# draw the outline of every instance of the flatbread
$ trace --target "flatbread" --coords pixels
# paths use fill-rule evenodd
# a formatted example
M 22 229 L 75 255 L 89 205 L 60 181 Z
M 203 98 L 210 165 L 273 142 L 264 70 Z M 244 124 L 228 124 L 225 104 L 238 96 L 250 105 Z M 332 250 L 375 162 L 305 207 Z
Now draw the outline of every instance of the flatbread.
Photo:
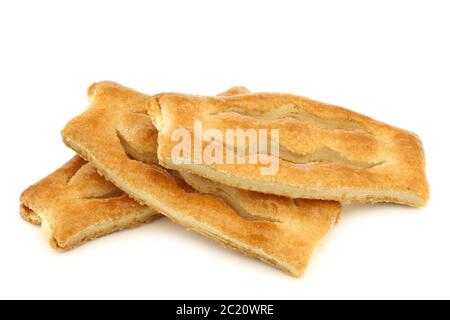
M 177 223 L 250 256 L 255 257 L 291 274 L 297 276 L 303 273 L 313 253 L 334 225 L 340 213 L 341 208 L 338 202 L 292 200 L 287 198 L 244 191 L 240 191 L 207 181 L 197 183 L 196 177 L 184 172 L 170 172 L 151 162 L 145 161 L 144 154 L 154 154 L 157 146 L 151 120 L 147 113 L 147 108 L 153 103 L 154 97 L 145 95 L 111 82 L 100 82 L 89 87 L 90 106 L 85 112 L 68 123 L 62 133 L 65 143 L 85 158 L 109 180 L 128 194 L 142 203 L 148 205 Z M 189 178 L 187 183 L 182 179 L 183 175 Z
M 161 216 L 153 210 L 134 201 L 111 183 L 102 178 L 91 165 L 77 155 L 66 164 L 39 182 L 33 185 L 23 192 L 20 199 L 20 214 L 27 221 L 34 224 L 41 225 L 42 230 L 52 247 L 56 249 L 69 250 L 89 240 L 123 229 L 133 227 L 151 221 Z
M 418 207 L 425 205 L 429 197 L 429 189 L 425 172 L 425 161 L 422 143 L 415 134 L 380 122 L 349 110 L 294 95 L 274 93 L 250 93 L 233 96 L 211 97 L 187 95 L 175 93 L 164 93 L 157 95 L 149 107 L 149 112 L 158 131 L 158 156 L 160 164 L 168 169 L 186 170 L 201 176 L 233 187 L 294 198 L 333 200 L 343 202 L 359 201 L 364 202 L 391 202 Z M 179 142 L 171 136 L 179 129 L 187 130 L 194 137 L 194 121 L 201 121 L 203 131 L 214 129 L 226 137 L 226 129 L 279 130 L 279 157 L 272 156 L 272 160 L 279 159 L 279 167 L 275 174 L 264 175 L 262 169 L 267 165 L 250 163 L 251 150 L 258 150 L 256 144 L 246 141 L 243 159 L 244 164 L 210 163 L 195 160 L 193 151 L 188 157 L 171 153 Z M 224 153 L 231 148 L 226 140 L 220 142 Z M 209 145 L 202 141 L 201 152 L 205 152 Z

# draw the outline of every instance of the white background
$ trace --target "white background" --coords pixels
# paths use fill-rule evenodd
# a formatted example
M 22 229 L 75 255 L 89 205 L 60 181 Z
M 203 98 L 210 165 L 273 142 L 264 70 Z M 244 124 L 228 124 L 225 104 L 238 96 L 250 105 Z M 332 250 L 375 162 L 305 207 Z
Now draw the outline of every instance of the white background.
M 448 203 L 449 159 L 448 153 L 450 78 L 450 9 L 446 1 L 249 1 L 0 1 L 0 106 L 1 118 L 0 298 L 255 298 L 450 298 L 450 211 Z M 268 90 L 295 93 L 347 107 L 419 134 L 425 145 L 432 200 L 425 209 L 415 209 L 392 205 L 351 205 L 345 207 L 343 219 L 318 252 L 302 279 L 292 278 L 275 269 L 231 251 L 165 220 L 96 240 L 68 253 L 56 253 L 50 248 L 37 227 L 22 221 L 18 214 L 18 198 L 23 189 L 53 171 L 73 155 L 63 144 L 59 132 L 68 120 L 82 111 L 87 105 L 85 91 L 90 83 L 98 80 L 113 80 L 145 92 L 176 91 L 213 95 L 234 85 L 244 85 L 254 91 Z

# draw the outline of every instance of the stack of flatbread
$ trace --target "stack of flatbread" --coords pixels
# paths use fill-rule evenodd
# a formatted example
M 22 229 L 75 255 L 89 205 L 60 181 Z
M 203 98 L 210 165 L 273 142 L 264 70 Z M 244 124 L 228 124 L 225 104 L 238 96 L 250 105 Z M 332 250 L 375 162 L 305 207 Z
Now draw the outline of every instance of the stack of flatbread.
M 94 83 L 88 90 L 89 108 L 66 125 L 62 132 L 63 141 L 78 154 L 64 166 L 24 191 L 21 197 L 20 212 L 25 220 L 40 225 L 46 237 L 54 248 L 65 250 L 75 247 L 90 239 L 148 222 L 162 216 L 247 255 L 261 260 L 295 276 L 302 275 L 314 252 L 339 219 L 343 202 L 391 202 L 416 207 L 425 206 L 429 196 L 423 148 L 419 138 L 410 132 L 385 124 L 349 110 L 293 95 L 274 93 L 252 93 L 242 87 L 236 87 L 214 97 L 169 93 L 146 95 L 112 82 Z M 278 167 L 274 174 L 262 174 L 261 164 L 250 161 L 252 146 L 247 144 L 244 153 L 232 148 L 244 161 L 233 164 L 189 160 L 172 152 L 178 145 L 173 133 L 181 129 L 195 137 L 195 122 L 201 122 L 204 130 L 213 129 L 225 136 L 228 129 L 278 130 L 278 153 L 267 157 L 277 157 Z M 201 152 L 210 147 L 202 141 L 195 146 Z

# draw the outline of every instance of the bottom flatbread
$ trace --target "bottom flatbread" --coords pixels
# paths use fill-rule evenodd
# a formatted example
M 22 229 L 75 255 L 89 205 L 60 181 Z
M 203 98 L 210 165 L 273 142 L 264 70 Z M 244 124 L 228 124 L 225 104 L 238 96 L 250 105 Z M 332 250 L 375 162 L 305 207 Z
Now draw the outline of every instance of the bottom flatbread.
M 27 221 L 34 224 L 41 225 L 42 231 L 53 248 L 67 250 L 77 246 L 88 240 L 96 238 L 116 231 L 149 222 L 160 216 L 153 210 L 139 204 L 130 198 L 111 183 L 102 178 L 91 165 L 78 156 L 76 156 L 63 166 L 39 182 L 33 185 L 23 192 L 20 199 L 20 214 Z

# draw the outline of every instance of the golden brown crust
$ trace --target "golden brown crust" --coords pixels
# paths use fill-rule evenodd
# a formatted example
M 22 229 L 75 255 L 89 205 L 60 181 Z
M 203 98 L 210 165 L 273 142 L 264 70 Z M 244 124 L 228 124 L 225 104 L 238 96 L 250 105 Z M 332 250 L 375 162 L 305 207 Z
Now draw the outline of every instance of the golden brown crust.
M 414 206 L 423 206 L 429 198 L 429 190 L 425 172 L 425 162 L 422 144 L 417 136 L 407 131 L 396 128 L 343 108 L 334 106 L 293 95 L 272 93 L 242 94 L 236 96 L 210 97 L 195 96 L 172 93 L 165 93 L 155 96 L 155 102 L 149 105 L 149 112 L 158 131 L 158 157 L 161 165 L 169 169 L 186 170 L 218 182 L 244 189 L 287 196 L 291 198 L 306 198 L 343 201 L 393 202 Z M 171 141 L 171 135 L 177 128 L 187 128 L 193 136 L 194 120 L 201 120 L 204 130 L 212 128 L 220 130 L 224 135 L 225 129 L 280 129 L 280 168 L 276 175 L 261 176 L 260 166 L 246 164 L 240 165 L 218 164 L 180 164 L 173 161 L 171 152 L 178 141 Z
M 100 176 L 93 167 L 81 158 L 76 156 L 66 164 L 39 182 L 31 186 L 21 194 L 20 214 L 27 221 L 34 224 L 41 224 L 43 231 L 51 245 L 56 249 L 68 250 L 88 240 L 120 230 L 151 221 L 159 216 L 155 211 L 137 203 L 112 184 Z
M 137 151 L 145 147 L 149 148 L 146 152 L 151 153 L 151 143 L 142 137 L 151 136 L 155 129 L 151 127 L 150 117 L 147 122 L 124 123 L 123 119 L 133 114 L 140 115 L 154 102 L 154 98 L 110 82 L 102 82 L 94 85 L 89 91 L 91 104 L 88 110 L 68 123 L 62 133 L 65 143 L 90 161 L 102 174 L 132 197 L 162 213 L 174 221 L 246 254 L 258 258 L 294 275 L 302 274 L 313 252 L 335 223 L 340 211 L 340 206 L 337 202 L 315 201 L 295 201 L 285 198 L 238 190 L 205 180 L 197 186 L 195 176 L 189 176 L 190 188 L 180 182 L 180 178 L 171 174 L 159 166 L 149 162 L 145 163 L 138 151 L 133 157 L 127 156 L 126 147 L 132 139 Z M 150 131 L 137 138 L 135 131 Z M 233 193 L 232 197 L 222 194 L 224 191 Z M 121 135 L 116 134 L 120 128 Z M 157 146 L 155 141 L 152 148 Z

